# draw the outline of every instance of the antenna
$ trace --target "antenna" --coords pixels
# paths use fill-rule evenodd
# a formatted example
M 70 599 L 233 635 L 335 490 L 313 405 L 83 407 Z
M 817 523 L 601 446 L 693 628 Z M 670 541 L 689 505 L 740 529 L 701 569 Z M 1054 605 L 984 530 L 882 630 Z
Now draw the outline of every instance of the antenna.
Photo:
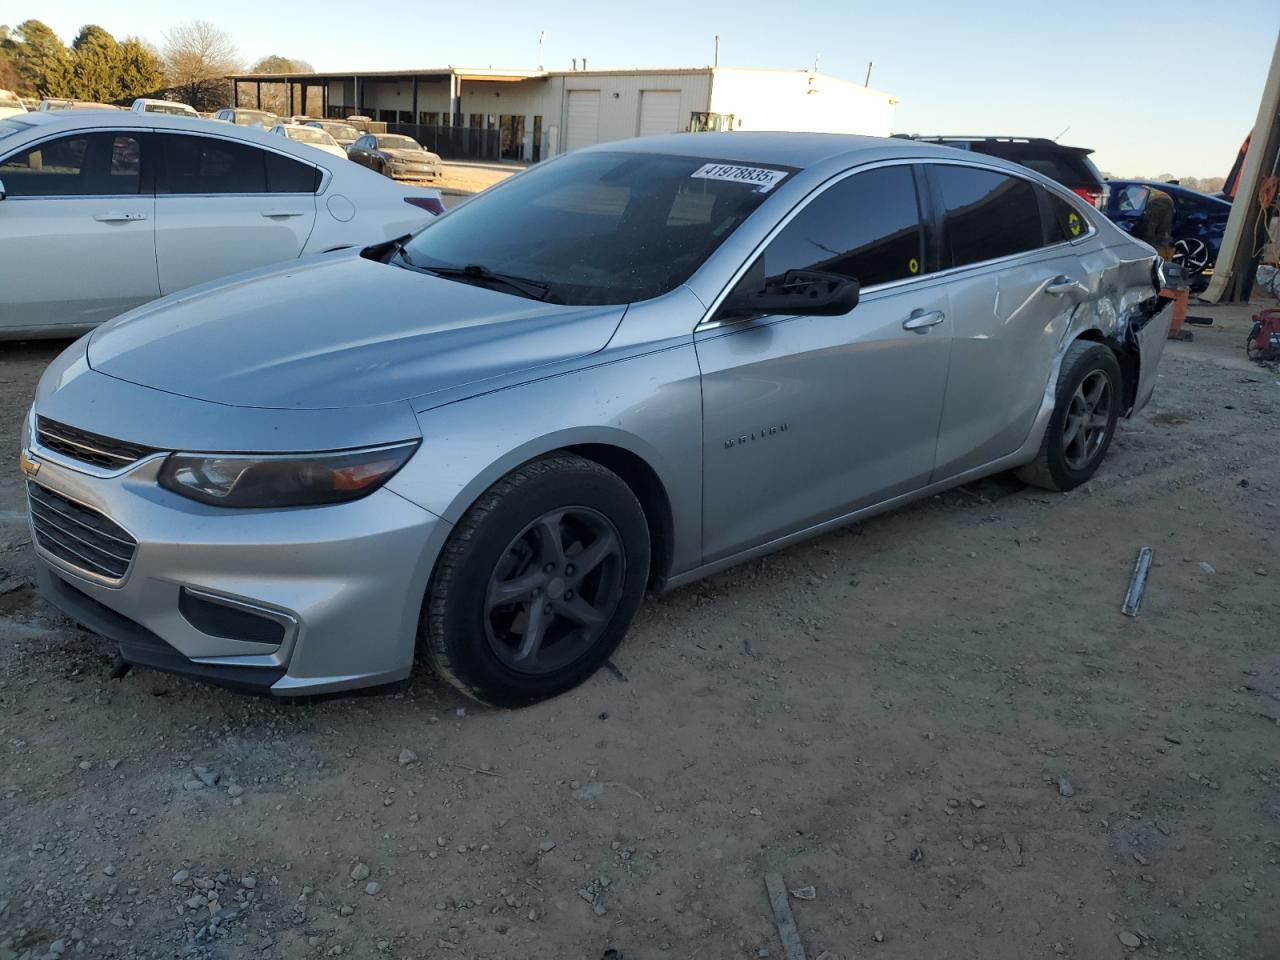
M 713 66 L 718 67 L 719 63 L 720 41 L 720 36 L 715 34 L 714 41 L 714 57 Z
M 1069 131 L 1071 125 L 1068 125 L 1053 138 L 1052 138 L 1055 142 L 1059 140 L 1065 133 Z
M 814 62 L 813 71 L 814 73 L 818 73 L 821 56 L 816 54 Z
M 864 87 L 869 87 L 869 83 L 871 78 L 872 70 L 874 65 L 873 61 L 869 61 L 868 64 L 865 81 L 864 82 Z
M 539 37 L 539 71 L 544 70 L 544 48 L 546 35 L 546 31 L 541 31 Z

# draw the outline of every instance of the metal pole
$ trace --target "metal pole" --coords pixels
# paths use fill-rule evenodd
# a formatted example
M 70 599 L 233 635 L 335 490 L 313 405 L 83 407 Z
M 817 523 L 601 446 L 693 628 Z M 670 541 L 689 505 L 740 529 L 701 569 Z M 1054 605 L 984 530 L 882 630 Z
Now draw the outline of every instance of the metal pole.
M 719 64 L 720 50 L 720 36 L 715 34 L 714 41 L 714 55 L 713 66 L 718 68 Z
M 412 123 L 419 124 L 419 100 L 418 96 L 419 92 L 419 78 L 415 75 L 412 79 Z
M 238 80 L 233 79 L 232 84 L 232 102 L 231 106 L 235 108 L 239 106 L 238 98 L 239 84 Z

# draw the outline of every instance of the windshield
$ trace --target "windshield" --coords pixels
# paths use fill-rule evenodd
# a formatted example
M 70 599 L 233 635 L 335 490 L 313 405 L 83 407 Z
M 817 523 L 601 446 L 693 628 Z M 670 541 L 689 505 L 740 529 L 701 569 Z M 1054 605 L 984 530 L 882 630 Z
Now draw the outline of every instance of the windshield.
M 362 134 L 357 129 L 351 126 L 343 124 L 324 124 L 321 128 L 335 138 L 354 140 L 358 138 Z
M 25 106 L 17 98 L 7 94 L 8 93 L 0 90 L 0 108 L 15 108 L 25 111 Z
M 266 112 L 241 110 L 233 113 L 233 122 L 237 125 L 243 125 L 248 126 L 261 124 L 265 127 L 275 126 L 279 119 L 274 115 Z
M 295 140 L 308 143 L 329 145 L 334 143 L 333 139 L 323 131 L 318 129 L 304 126 L 291 126 L 286 128 L 289 137 Z
M 592 151 L 568 156 L 531 170 L 474 198 L 422 230 L 405 245 L 404 257 L 420 268 L 482 266 L 495 273 L 518 277 L 547 286 L 547 300 L 571 304 L 616 304 L 648 299 L 666 293 L 684 282 L 791 172 L 790 168 L 715 162 L 706 158 Z
M 184 116 L 190 116 L 194 112 L 189 108 L 174 104 L 156 104 L 147 104 L 144 108 L 144 112 L 153 112 L 165 114 Z
M 423 149 L 416 141 L 408 137 L 403 136 L 388 135 L 376 137 L 378 148 L 419 151 Z

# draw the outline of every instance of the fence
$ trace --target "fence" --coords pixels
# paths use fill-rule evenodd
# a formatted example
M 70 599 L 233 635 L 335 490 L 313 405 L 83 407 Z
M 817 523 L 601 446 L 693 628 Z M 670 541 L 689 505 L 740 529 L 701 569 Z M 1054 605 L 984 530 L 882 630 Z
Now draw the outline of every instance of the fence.
M 388 123 L 386 132 L 410 136 L 428 149 L 446 159 L 500 160 L 501 155 L 501 132 L 496 130 L 462 127 L 432 126 L 418 124 Z

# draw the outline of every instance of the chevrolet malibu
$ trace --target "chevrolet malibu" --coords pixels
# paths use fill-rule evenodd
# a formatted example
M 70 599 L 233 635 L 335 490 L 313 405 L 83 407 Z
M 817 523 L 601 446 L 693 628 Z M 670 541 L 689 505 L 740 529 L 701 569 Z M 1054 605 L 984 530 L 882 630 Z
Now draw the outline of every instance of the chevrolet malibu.
M 706 133 L 596 146 L 540 164 L 399 240 L 261 270 L 171 296 L 116 319 L 71 346 L 43 375 L 25 430 L 22 456 L 41 591 L 70 617 L 118 644 L 122 661 L 285 697 L 385 684 L 408 677 L 418 655 L 465 694 L 492 705 L 521 706 L 569 689 L 591 675 L 618 646 L 646 589 L 667 590 L 846 523 L 985 475 L 1015 469 L 1032 484 L 1067 491 L 1092 477 L 1105 456 L 1118 420 L 1148 402 L 1169 323 L 1155 290 L 1168 281 L 1162 261 L 1070 192 L 1019 165 L 916 142 L 825 135 Z

